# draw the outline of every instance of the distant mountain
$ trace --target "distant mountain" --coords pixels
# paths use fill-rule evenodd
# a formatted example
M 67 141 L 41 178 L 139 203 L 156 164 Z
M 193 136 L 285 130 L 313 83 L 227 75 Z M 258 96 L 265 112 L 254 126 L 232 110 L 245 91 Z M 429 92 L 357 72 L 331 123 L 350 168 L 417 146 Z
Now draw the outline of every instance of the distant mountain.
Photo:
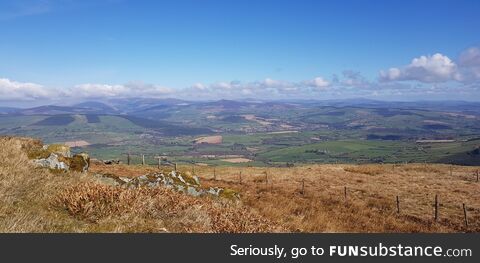
M 73 105 L 73 107 L 82 108 L 98 111 L 101 111 L 106 114 L 109 113 L 116 113 L 117 111 L 117 109 L 106 104 L 101 102 L 93 101 L 86 101 L 88 102 L 84 102 L 77 104 Z
M 16 112 L 20 110 L 18 108 L 8 107 L 0 107 L 0 114 L 11 114 Z
M 214 132 L 210 128 L 192 127 L 187 126 L 183 125 L 175 124 L 168 122 L 149 119 L 142 118 L 134 116 L 123 115 L 118 117 L 120 117 L 125 119 L 131 122 L 136 125 L 146 128 L 155 130 L 160 132 L 167 136 L 195 135 L 204 135 L 211 134 Z
M 191 102 L 187 101 L 173 98 L 157 99 L 133 98 L 128 99 L 116 99 L 108 100 L 108 103 L 113 106 L 121 112 L 124 113 L 136 112 L 159 106 L 172 106 L 180 104 L 189 103 Z
M 203 106 L 216 107 L 221 107 L 225 109 L 237 109 L 239 108 L 257 104 L 259 103 L 247 102 L 243 101 L 227 100 L 220 100 L 216 101 L 203 103 Z
M 99 114 L 115 115 L 119 114 L 134 115 L 141 117 L 162 119 L 167 118 L 177 111 L 182 111 L 189 107 L 193 107 L 188 110 L 208 110 L 213 107 L 217 108 L 222 111 L 228 112 L 237 111 L 241 109 L 260 109 L 268 108 L 276 110 L 286 110 L 297 107 L 307 108 L 328 107 L 344 108 L 345 107 L 353 107 L 374 109 L 438 111 L 443 112 L 456 112 L 465 114 L 480 115 L 480 102 L 454 101 L 413 101 L 409 102 L 389 101 L 380 101 L 361 98 L 337 100 L 284 100 L 280 101 L 268 100 L 263 101 L 250 99 L 238 100 L 229 100 L 225 99 L 213 101 L 189 101 L 171 98 L 161 99 L 135 98 L 127 99 L 112 99 L 104 102 L 100 101 L 87 101 L 69 106 L 48 105 L 24 109 L 19 109 L 11 107 L 0 107 L 0 114 L 5 115 L 17 114 L 20 115 L 46 115 L 69 114 Z
M 25 109 L 20 109 L 13 112 L 14 114 L 25 115 L 51 115 L 74 114 L 114 114 L 118 112 L 112 108 L 103 107 L 101 107 L 98 103 L 96 107 L 80 107 L 79 105 L 71 106 L 63 106 L 49 105 L 31 108 Z
M 18 113 L 24 115 L 50 115 L 78 113 L 85 111 L 85 109 L 66 106 L 45 105 L 47 106 L 42 106 L 26 109 L 19 110 Z

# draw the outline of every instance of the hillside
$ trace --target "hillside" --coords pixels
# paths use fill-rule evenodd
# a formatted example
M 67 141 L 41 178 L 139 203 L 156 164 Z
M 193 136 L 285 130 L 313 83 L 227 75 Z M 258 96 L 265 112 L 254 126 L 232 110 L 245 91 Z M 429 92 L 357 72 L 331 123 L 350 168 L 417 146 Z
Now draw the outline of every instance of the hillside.
M 270 101 L 266 102 L 225 100 L 213 101 L 194 101 L 150 99 L 133 99 L 102 102 L 89 101 L 69 106 L 56 106 L 50 105 L 11 111 L 0 111 L 0 134 L 40 138 L 47 143 L 69 143 L 80 141 L 86 142 L 75 151 L 88 151 L 92 156 L 102 159 L 116 159 L 128 152 L 139 155 L 168 155 L 172 161 L 187 163 L 206 163 L 210 165 L 231 165 L 224 156 L 234 156 L 248 161 L 237 166 L 284 166 L 288 163 L 304 164 L 361 163 L 396 163 L 411 162 L 444 163 L 462 165 L 480 165 L 480 155 L 467 154 L 479 147 L 480 113 L 475 109 L 480 108 L 479 103 L 455 102 L 388 102 L 364 100 L 316 101 Z M 196 139 L 208 136 L 222 136 L 222 143 L 196 144 Z
M 136 188 L 111 186 L 89 173 L 68 172 L 62 173 L 48 169 L 35 167 L 29 157 L 33 151 L 42 145 L 39 141 L 27 138 L 0 137 L 1 148 L 0 155 L 0 232 L 264 232 L 278 231 L 275 227 L 249 208 L 224 198 L 196 197 L 184 194 L 162 187 L 140 187 Z
M 479 167 L 470 167 L 429 164 L 387 165 L 308 165 L 285 168 L 188 166 L 178 165 L 178 171 L 186 176 L 197 175 L 204 189 L 220 187 L 239 194 L 240 198 L 235 200 L 205 196 L 196 197 L 159 186 L 123 187 L 113 183 L 119 179 L 129 181 L 134 178 L 147 178 L 160 171 L 156 166 L 113 164 L 108 165 L 98 161 L 92 161 L 88 173 L 55 173 L 43 168 L 35 168 L 26 153 L 42 144 L 36 140 L 25 138 L 1 137 L 0 142 L 3 146 L 0 152 L 0 183 L 3 190 L 0 194 L 0 232 L 466 232 L 479 232 L 480 226 L 480 184 L 475 177 Z M 435 194 L 439 197 L 439 219 L 436 223 L 433 218 L 433 205 Z M 462 203 L 466 203 L 469 226 L 464 225 Z M 400 213 L 397 213 L 396 196 L 399 197 Z M 163 171 L 171 171 L 171 167 L 161 167 Z

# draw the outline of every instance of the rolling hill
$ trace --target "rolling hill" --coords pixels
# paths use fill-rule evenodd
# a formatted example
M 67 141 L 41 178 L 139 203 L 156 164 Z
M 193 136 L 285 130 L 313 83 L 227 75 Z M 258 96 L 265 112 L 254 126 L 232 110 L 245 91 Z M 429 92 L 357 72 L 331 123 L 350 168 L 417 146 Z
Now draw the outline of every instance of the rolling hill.
M 47 142 L 86 141 L 88 150 L 98 158 L 119 158 L 127 151 L 149 155 L 163 153 L 180 162 L 189 163 L 193 162 L 226 165 L 222 156 L 236 156 L 250 161 L 239 165 L 281 166 L 290 163 L 393 163 L 418 161 L 434 163 L 450 163 L 476 165 L 480 163 L 478 157 L 468 154 L 479 145 L 473 140 L 480 137 L 480 115 L 476 108 L 480 104 L 471 102 L 390 102 L 358 99 L 354 100 L 308 101 L 269 101 L 249 100 L 189 101 L 174 99 L 145 99 L 135 98 L 104 101 L 88 101 L 70 106 L 44 106 L 27 109 L 9 109 L 0 115 L 0 134 L 31 136 L 41 138 Z M 223 144 L 207 145 L 194 145 L 195 138 L 208 135 L 223 136 Z M 358 150 L 349 150 L 340 145 L 366 145 Z

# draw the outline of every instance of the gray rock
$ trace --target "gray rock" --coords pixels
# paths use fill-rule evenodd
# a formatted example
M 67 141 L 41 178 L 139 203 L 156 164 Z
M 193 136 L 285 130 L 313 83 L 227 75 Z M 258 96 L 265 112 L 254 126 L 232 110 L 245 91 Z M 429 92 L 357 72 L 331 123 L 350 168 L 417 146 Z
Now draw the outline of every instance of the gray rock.
M 33 162 L 36 166 L 41 167 L 52 169 L 68 171 L 69 170 L 69 166 L 64 162 L 59 161 L 58 156 L 57 154 L 53 153 L 51 153 L 49 157 L 44 159 L 37 159 L 33 160 Z
M 131 189 L 144 186 L 149 187 L 157 187 L 161 186 L 193 196 L 198 197 L 196 196 L 210 195 L 218 197 L 224 197 L 223 193 L 225 189 L 217 187 L 205 189 L 200 187 L 200 179 L 196 176 L 192 176 L 188 173 L 183 175 L 179 172 L 173 171 L 167 174 L 161 173 L 153 173 L 142 175 L 132 179 L 126 178 L 116 177 L 115 182 L 118 185 Z M 232 195 L 234 199 L 240 199 L 236 196 Z M 104 175 L 111 178 L 114 175 Z M 233 192 L 230 189 L 229 192 Z M 228 197 L 226 198 L 233 199 L 229 197 Z

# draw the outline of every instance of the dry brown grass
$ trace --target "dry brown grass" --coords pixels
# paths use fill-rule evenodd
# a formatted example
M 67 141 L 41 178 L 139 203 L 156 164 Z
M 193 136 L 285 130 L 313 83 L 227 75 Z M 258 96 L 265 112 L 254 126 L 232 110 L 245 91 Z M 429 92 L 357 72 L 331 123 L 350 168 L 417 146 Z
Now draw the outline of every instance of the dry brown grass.
M 344 171 L 350 172 L 353 173 L 371 175 L 377 175 L 385 172 L 385 168 L 383 166 L 379 165 L 367 164 L 368 165 L 364 165 L 348 166 L 344 167 Z
M 46 169 L 35 168 L 31 163 L 25 151 L 41 147 L 41 142 L 26 138 L 0 137 L 1 148 L 0 155 L 0 232 L 167 232 L 270 232 L 283 230 L 276 225 L 272 224 L 247 207 L 228 201 L 209 198 L 197 198 L 162 188 L 148 188 L 128 189 L 96 184 L 90 174 L 69 173 L 65 174 L 53 174 Z
M 37 169 L 32 166 L 24 150 L 41 146 L 37 140 L 1 137 L 0 162 L 0 232 L 228 232 L 273 232 L 278 231 L 297 232 L 480 232 L 480 183 L 476 182 L 474 173 L 479 167 L 422 164 L 394 165 L 309 165 L 290 168 L 262 168 L 216 167 L 216 181 L 213 177 L 213 166 L 195 166 L 195 173 L 201 177 L 203 186 L 221 186 L 238 190 L 243 198 L 240 204 L 208 198 L 196 198 L 161 188 L 126 189 L 96 184 L 92 178 L 91 173 L 109 173 L 121 176 L 133 177 L 157 170 L 154 166 L 137 166 L 93 164 L 90 175 L 70 174 L 54 175 L 44 169 Z M 433 221 L 433 201 L 436 194 L 440 200 L 440 222 Z M 470 227 L 466 228 L 463 223 L 462 203 L 467 204 Z M 400 197 L 401 213 L 396 213 L 395 196 Z M 192 166 L 179 166 L 179 170 L 192 171 Z M 305 194 L 301 193 L 301 181 L 305 181 Z M 347 199 L 344 198 L 344 187 L 347 187 Z M 242 183 L 239 175 L 242 170 Z
M 28 158 L 25 150 L 37 147 L 42 144 L 39 141 L 26 138 L 0 137 L 0 174 L 0 232 L 58 232 L 67 231 L 75 226 L 75 222 L 69 218 L 52 212 L 48 208 L 48 201 L 58 190 L 74 181 L 81 180 L 81 175 L 77 174 L 67 177 L 56 176 L 44 169 L 37 169 L 33 167 Z
M 290 231 L 321 232 L 463 232 L 467 231 L 480 232 L 480 183 L 475 182 L 475 171 L 480 167 L 471 167 L 453 166 L 453 173 L 450 177 L 450 165 L 424 164 L 393 165 L 309 165 L 290 168 L 258 168 L 216 167 L 217 180 L 213 180 L 213 167 L 196 167 L 195 171 L 199 174 L 205 185 L 214 184 L 236 189 L 241 193 L 245 204 L 258 211 L 267 218 L 281 223 Z M 440 198 L 439 222 L 433 221 L 433 203 L 436 193 Z M 464 227 L 462 203 L 466 203 L 468 210 L 469 228 Z M 396 213 L 396 195 L 400 198 L 401 214 Z M 305 180 L 305 195 L 301 194 L 301 180 Z M 238 182 L 240 169 L 242 170 L 242 183 Z M 344 197 L 344 187 L 347 187 L 347 201 Z M 268 175 L 268 184 L 266 180 L 265 171 Z M 190 167 L 179 167 L 186 169 Z
M 269 222 L 246 208 L 227 201 L 222 201 L 217 199 L 193 197 L 164 188 L 145 188 L 129 189 L 89 183 L 85 183 L 63 190 L 53 202 L 54 207 L 67 210 L 69 214 L 78 219 L 100 225 L 104 229 L 108 229 L 111 222 L 124 221 L 134 228 L 121 229 L 121 232 L 137 232 L 139 225 L 143 227 L 141 232 L 159 232 L 163 231 L 176 232 L 206 232 L 220 233 L 225 232 L 234 233 L 269 232 L 276 231 Z M 111 229 L 116 232 L 120 229 Z M 149 223 L 144 225 L 143 221 Z M 118 226 L 113 224 L 114 228 Z

